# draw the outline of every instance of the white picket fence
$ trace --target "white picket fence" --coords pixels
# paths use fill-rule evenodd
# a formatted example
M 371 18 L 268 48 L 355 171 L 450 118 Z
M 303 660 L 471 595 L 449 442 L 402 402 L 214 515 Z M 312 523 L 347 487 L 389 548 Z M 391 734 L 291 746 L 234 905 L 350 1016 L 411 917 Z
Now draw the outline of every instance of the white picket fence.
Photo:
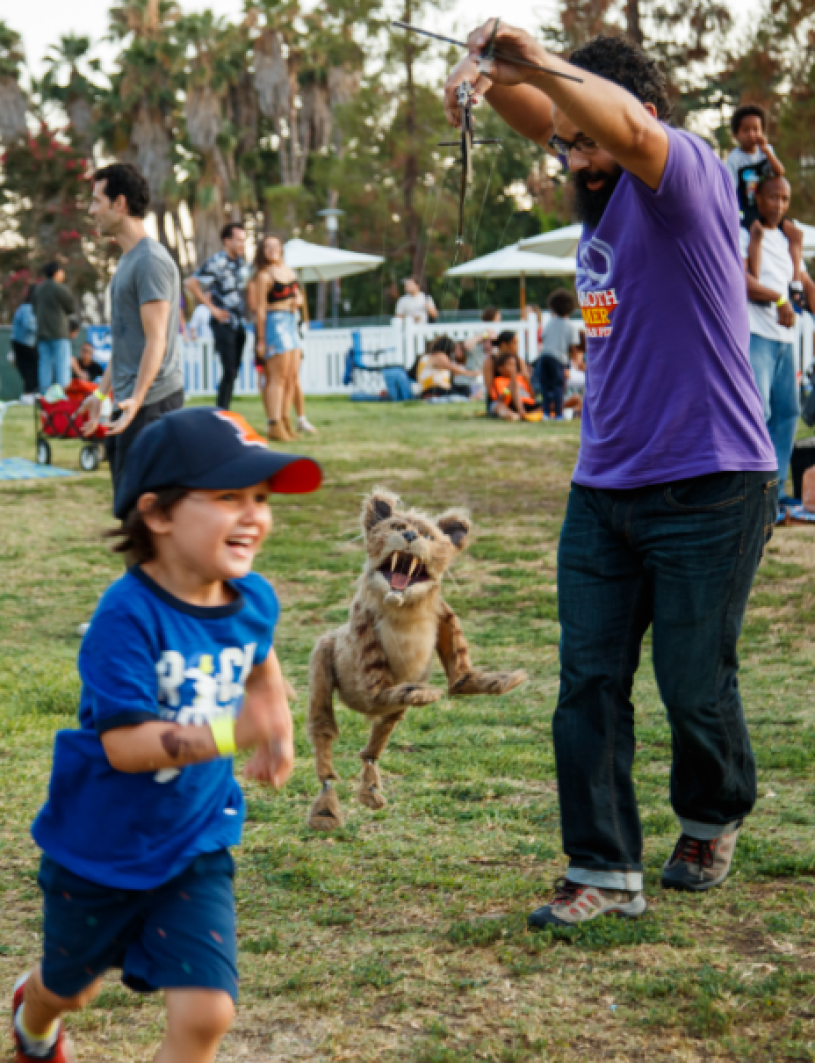
M 337 395 L 360 391 L 378 393 L 384 386 L 380 373 L 358 374 L 354 385 L 343 385 L 347 354 L 353 346 L 355 332 L 359 332 L 364 363 L 374 369 L 377 364 L 411 367 L 418 356 L 425 351 L 428 341 L 443 333 L 460 340 L 483 334 L 485 326 L 481 321 L 422 325 L 395 319 L 390 326 L 309 330 L 304 332 L 303 345 L 304 359 L 301 371 L 301 381 L 306 395 Z M 186 394 L 191 397 L 205 397 L 215 395 L 221 374 L 221 366 L 211 341 L 186 341 L 181 344 Z M 254 365 L 254 336 L 249 334 L 235 390 L 236 396 L 257 394 L 257 372 Z M 524 358 L 532 360 L 537 356 L 537 323 L 516 321 L 499 323 L 498 330 L 510 330 L 519 333 L 519 349 Z

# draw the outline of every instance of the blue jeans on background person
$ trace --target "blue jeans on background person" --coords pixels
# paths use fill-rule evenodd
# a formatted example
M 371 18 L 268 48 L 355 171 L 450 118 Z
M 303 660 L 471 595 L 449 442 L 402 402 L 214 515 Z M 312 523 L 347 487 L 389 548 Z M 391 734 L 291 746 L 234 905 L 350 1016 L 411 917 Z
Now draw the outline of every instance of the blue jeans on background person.
M 411 380 L 404 368 L 398 366 L 385 368 L 381 371 L 390 401 L 396 402 L 414 399 Z
M 560 418 L 563 414 L 563 403 L 565 382 L 564 377 L 564 364 L 557 358 L 548 354 L 542 354 L 540 361 L 540 386 L 544 416 L 549 418 L 551 406 L 554 405 L 554 416 Z
M 70 339 L 48 339 L 38 341 L 37 345 L 38 359 L 38 380 L 39 390 L 42 395 L 51 385 L 55 383 L 65 387 L 71 382 L 71 360 L 72 348 Z
M 685 833 L 705 841 L 719 836 L 751 811 L 756 798 L 756 770 L 738 688 L 737 643 L 755 571 L 774 526 L 777 501 L 777 475 L 769 472 L 726 472 L 628 490 L 600 490 L 572 484 L 558 551 L 558 605 L 561 628 L 561 681 L 553 728 L 564 850 L 571 864 L 566 877 L 577 883 L 628 890 L 642 890 L 642 835 L 632 774 L 636 744 L 632 687 L 646 630 L 652 628 L 653 664 L 659 692 L 667 711 L 672 737 L 671 804 Z
M 794 345 L 750 334 L 750 360 L 755 380 L 762 399 L 765 419 L 778 462 L 779 478 L 779 496 L 785 496 L 785 486 L 796 433 L 799 407 Z

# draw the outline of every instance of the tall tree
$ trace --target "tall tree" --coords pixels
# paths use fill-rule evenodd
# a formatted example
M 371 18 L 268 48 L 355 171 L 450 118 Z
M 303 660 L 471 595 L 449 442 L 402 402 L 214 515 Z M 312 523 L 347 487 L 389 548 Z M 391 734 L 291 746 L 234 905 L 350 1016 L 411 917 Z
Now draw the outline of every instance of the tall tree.
M 24 62 L 24 55 L 20 36 L 0 19 L 0 144 L 8 145 L 16 143 L 24 138 L 28 131 L 26 116 L 28 108 L 28 100 L 19 82 Z
M 96 108 L 102 97 L 102 90 L 97 80 L 101 67 L 100 60 L 91 57 L 91 42 L 89 37 L 69 34 L 60 37 L 58 43 L 46 53 L 46 71 L 38 87 L 42 99 L 62 104 L 68 119 L 68 135 L 72 143 L 88 156 L 92 157 L 96 134 L 94 126 Z

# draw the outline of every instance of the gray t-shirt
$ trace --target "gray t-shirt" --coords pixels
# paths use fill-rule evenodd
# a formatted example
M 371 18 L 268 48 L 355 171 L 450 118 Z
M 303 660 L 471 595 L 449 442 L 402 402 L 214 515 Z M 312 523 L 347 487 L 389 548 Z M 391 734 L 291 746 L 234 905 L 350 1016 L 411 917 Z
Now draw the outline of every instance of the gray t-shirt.
M 111 285 L 112 326 L 112 383 L 115 400 L 119 402 L 132 396 L 145 346 L 145 335 L 140 314 L 141 306 L 147 302 L 164 301 L 171 303 L 167 330 L 167 344 L 163 362 L 146 396 L 144 406 L 156 403 L 183 389 L 183 377 L 178 339 L 179 329 L 180 281 L 177 268 L 168 252 L 155 240 L 145 237 L 130 251 L 121 258 Z
M 561 318 L 553 314 L 546 326 L 543 333 L 541 354 L 557 358 L 564 366 L 569 364 L 569 347 L 579 345 L 579 335 L 577 326 L 567 318 Z

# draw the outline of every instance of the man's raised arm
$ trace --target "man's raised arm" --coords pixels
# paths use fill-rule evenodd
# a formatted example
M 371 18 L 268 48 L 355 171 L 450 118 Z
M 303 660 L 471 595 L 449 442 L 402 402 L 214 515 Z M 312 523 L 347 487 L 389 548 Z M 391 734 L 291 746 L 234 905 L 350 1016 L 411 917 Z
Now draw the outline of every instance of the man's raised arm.
M 452 124 L 458 125 L 459 115 L 454 92 L 462 81 L 471 80 L 477 94 L 486 94 L 487 99 L 512 127 L 526 135 L 522 123 L 533 133 L 529 138 L 541 144 L 545 128 L 545 101 L 562 113 L 576 132 L 595 141 L 624 168 L 655 190 L 659 187 L 668 157 L 668 136 L 656 118 L 653 105 L 642 103 L 626 90 L 610 81 L 574 67 L 549 52 L 525 31 L 501 24 L 494 43 L 501 52 L 571 75 L 579 73 L 581 83 L 512 64 L 506 60 L 492 60 L 488 74 L 477 74 L 479 56 L 491 36 L 495 21 L 491 19 L 468 37 L 469 56 L 456 66 L 445 86 L 445 111 Z M 519 88 L 526 90 L 523 96 L 518 93 Z

